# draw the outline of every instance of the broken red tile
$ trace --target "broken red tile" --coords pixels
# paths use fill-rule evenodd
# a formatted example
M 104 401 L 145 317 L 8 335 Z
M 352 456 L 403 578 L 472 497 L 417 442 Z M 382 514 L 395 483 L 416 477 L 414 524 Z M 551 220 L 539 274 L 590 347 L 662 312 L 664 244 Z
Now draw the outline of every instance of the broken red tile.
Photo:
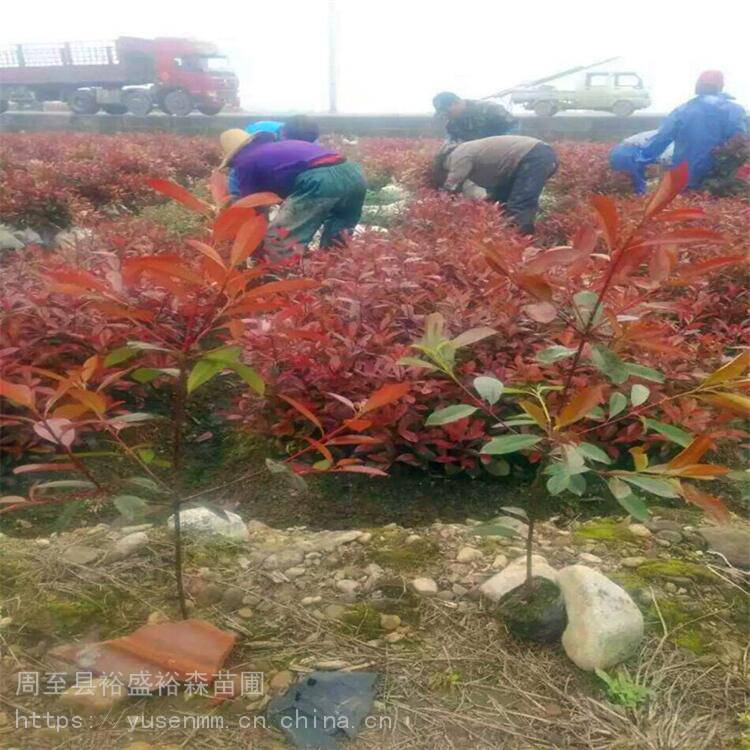
M 150 688 L 156 688 L 159 682 L 159 675 L 171 674 L 180 682 L 190 681 L 211 684 L 233 647 L 236 639 L 235 635 L 221 630 L 202 620 L 191 619 L 183 621 L 162 623 L 144 626 L 124 637 L 86 645 L 68 644 L 53 650 L 51 655 L 98 675 L 116 675 L 124 681 L 132 674 L 142 674 L 147 677 L 141 684 L 147 683 Z

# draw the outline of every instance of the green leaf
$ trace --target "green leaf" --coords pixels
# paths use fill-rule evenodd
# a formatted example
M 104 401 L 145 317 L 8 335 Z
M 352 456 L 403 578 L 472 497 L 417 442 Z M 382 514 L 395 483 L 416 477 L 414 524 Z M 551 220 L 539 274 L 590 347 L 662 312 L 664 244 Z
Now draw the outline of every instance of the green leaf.
M 116 348 L 106 356 L 104 360 L 104 367 L 110 367 L 119 364 L 137 356 L 138 350 L 128 346 Z
M 240 376 L 244 382 L 260 395 L 264 395 L 265 391 L 265 383 L 260 375 L 252 368 L 241 363 L 227 363 L 227 366 Z
M 89 481 L 83 480 L 74 480 L 56 480 L 45 482 L 35 485 L 35 489 L 47 489 L 51 488 L 58 489 L 96 489 L 96 485 Z
M 634 384 L 631 389 L 630 400 L 634 407 L 640 406 L 647 401 L 650 395 L 650 391 L 648 387 L 640 384 Z
M 473 384 L 475 389 L 484 400 L 491 405 L 494 405 L 500 398 L 504 390 L 504 386 L 502 382 L 494 377 L 486 376 L 479 376 L 474 379 Z
M 322 459 L 312 464 L 313 468 L 318 471 L 324 472 L 331 468 L 332 464 L 328 459 Z
M 610 396 L 609 405 L 609 418 L 611 419 L 624 410 L 627 405 L 627 399 L 623 394 L 615 392 Z
M 611 477 L 608 481 L 608 486 L 613 495 L 618 501 L 632 493 L 632 489 L 627 484 L 617 477 Z
M 143 489 L 158 493 L 162 493 L 163 491 L 157 483 L 148 477 L 138 476 L 134 476 L 126 479 L 126 483 L 134 485 Z
M 283 463 L 267 458 L 265 462 L 270 473 L 283 476 L 286 480 L 293 488 L 303 492 L 307 492 L 308 487 L 305 481 L 302 477 L 291 470 L 289 466 Z
M 644 521 L 648 519 L 650 514 L 647 506 L 643 500 L 634 494 L 629 494 L 617 499 L 619 503 L 628 513 L 630 515 L 637 520 Z
M 587 484 L 585 476 L 581 474 L 575 474 L 570 477 L 569 490 L 576 495 L 580 497 L 584 494 L 587 488 Z
M 148 447 L 136 449 L 136 453 L 142 462 L 143 461 L 147 465 L 153 462 L 156 456 L 155 449 Z
M 653 369 L 645 366 L 633 363 L 625 363 L 625 368 L 631 376 L 637 377 L 659 383 L 663 383 L 665 379 L 664 375 Z
M 525 522 L 529 520 L 527 512 L 523 508 L 515 506 L 501 506 L 500 510 L 511 517 L 515 517 Z
M 229 346 L 206 352 L 203 355 L 203 359 L 231 364 L 237 362 L 242 352 L 241 346 Z
M 566 465 L 561 463 L 550 466 L 550 476 L 546 484 L 548 492 L 552 495 L 557 495 L 569 488 L 572 476 L 569 472 Z
M 172 351 L 172 350 L 147 342 L 135 341 L 130 341 L 125 345 L 136 350 L 155 351 L 168 352 Z
M 497 428 L 509 426 L 518 426 L 537 425 L 536 421 L 528 415 L 525 414 L 507 418 L 502 422 L 494 424 L 493 427 Z
M 573 314 L 581 329 L 586 328 L 591 317 L 592 313 L 598 302 L 599 296 L 593 292 L 587 291 L 577 293 L 573 298 L 574 304 Z M 602 317 L 603 313 L 603 306 L 600 306 L 594 319 L 592 325 L 598 324 Z
M 608 464 L 612 462 L 608 454 L 602 449 L 597 446 L 586 442 L 584 442 L 578 445 L 578 451 L 585 457 L 593 461 Z
M 511 466 L 505 459 L 493 459 L 489 463 L 483 464 L 484 469 L 490 474 L 494 476 L 509 476 L 511 472 Z
M 142 412 L 134 412 L 115 416 L 109 419 L 108 422 L 113 422 L 136 423 L 152 420 L 160 418 L 158 415 Z
M 447 424 L 469 416 L 477 411 L 477 407 L 465 404 L 457 404 L 433 412 L 427 419 L 425 423 L 426 426 L 437 426 Z
M 494 523 L 485 524 L 471 528 L 471 533 L 480 536 L 499 536 L 509 538 L 519 537 L 520 535 L 516 529 L 506 526 L 499 522 L 492 522 Z
M 558 345 L 554 345 L 537 353 L 536 360 L 545 364 L 550 364 L 569 357 L 573 355 L 578 349 Z
M 201 359 L 195 364 L 188 377 L 187 384 L 187 392 L 192 393 L 199 387 L 213 378 L 214 376 L 227 367 L 226 363 L 220 361 Z
M 162 375 L 166 375 L 172 377 L 179 377 L 179 371 L 174 368 L 138 368 L 131 373 L 132 379 L 143 384 L 150 382 Z
M 475 343 L 497 333 L 497 330 L 487 327 L 477 327 L 464 332 L 450 341 L 450 344 L 456 349 Z
M 142 515 L 148 507 L 148 501 L 141 497 L 130 495 L 118 495 L 111 500 L 119 512 L 128 519 L 133 520 Z
M 494 438 L 482 447 L 481 452 L 483 454 L 499 455 L 510 453 L 530 448 L 542 440 L 540 436 L 525 434 L 512 434 Z
M 591 358 L 594 365 L 614 383 L 618 385 L 624 383 L 628 377 L 628 371 L 625 364 L 618 355 L 603 345 L 597 344 L 592 347 Z
M 693 437 L 687 432 L 678 427 L 660 422 L 650 418 L 645 417 L 641 419 L 645 425 L 666 437 L 671 441 L 683 447 L 687 447 L 693 442 Z
M 662 497 L 675 498 L 680 495 L 668 479 L 637 474 L 624 474 L 620 477 L 625 481 L 651 493 Z
M 433 364 L 417 357 L 409 356 L 405 356 L 400 358 L 397 362 L 398 365 L 415 367 L 427 369 L 432 371 L 437 369 Z

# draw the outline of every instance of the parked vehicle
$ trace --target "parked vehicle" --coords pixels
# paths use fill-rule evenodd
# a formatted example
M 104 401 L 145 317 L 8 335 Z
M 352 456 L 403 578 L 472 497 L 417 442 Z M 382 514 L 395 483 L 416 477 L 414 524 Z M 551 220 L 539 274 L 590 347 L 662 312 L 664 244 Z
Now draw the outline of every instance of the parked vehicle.
M 585 76 L 581 85 L 575 89 L 565 90 L 546 85 L 535 88 L 517 90 L 511 94 L 511 101 L 518 104 L 540 116 L 551 116 L 560 111 L 569 110 L 589 110 L 610 112 L 619 117 L 628 117 L 637 110 L 648 107 L 651 103 L 650 94 L 644 87 L 642 79 L 635 72 L 590 72 Z
M 592 71 L 590 69 L 610 63 L 620 58 L 615 57 L 588 65 L 579 66 L 501 91 L 488 98 L 498 98 L 509 97 L 511 104 L 518 104 L 540 116 L 551 116 L 563 110 L 589 110 L 610 112 L 620 117 L 628 117 L 637 110 L 650 106 L 651 102 L 650 94 L 639 75 L 630 71 Z M 552 81 L 588 70 L 590 71 L 579 80 L 579 85 L 572 89 L 560 89 L 548 84 Z
M 9 102 L 21 104 L 64 101 L 75 114 L 90 115 L 102 110 L 115 116 L 127 113 L 145 117 L 156 107 L 171 115 L 186 116 L 196 109 L 206 115 L 215 115 L 226 105 L 238 105 L 238 80 L 214 44 L 194 40 L 171 38 L 142 39 L 131 37 L 121 37 L 112 42 L 69 42 L 58 44 L 28 44 L 0 46 L 0 112 L 7 110 Z

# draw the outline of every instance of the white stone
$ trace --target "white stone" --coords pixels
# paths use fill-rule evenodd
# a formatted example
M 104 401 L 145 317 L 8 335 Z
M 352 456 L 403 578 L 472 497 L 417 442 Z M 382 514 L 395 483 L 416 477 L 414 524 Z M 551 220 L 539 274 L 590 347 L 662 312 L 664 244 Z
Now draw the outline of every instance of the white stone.
M 475 548 L 466 545 L 459 550 L 456 557 L 456 561 L 460 563 L 468 563 L 480 560 L 484 557 L 481 551 Z
M 629 557 L 622 558 L 620 562 L 623 567 L 630 568 L 637 568 L 649 561 L 648 558 L 641 556 L 633 556 Z
M 291 548 L 270 555 L 263 561 L 263 568 L 267 570 L 272 570 L 285 569 L 301 565 L 305 559 L 302 550 Z
M 295 566 L 287 569 L 283 572 L 288 578 L 293 579 L 298 578 L 305 575 L 306 571 L 304 567 Z
M 358 537 L 356 541 L 361 544 L 366 544 L 371 541 L 373 536 L 371 532 L 364 532 Z
M 497 554 L 492 563 L 491 567 L 496 570 L 500 570 L 504 568 L 508 565 L 508 559 L 506 555 L 502 554 Z
M 425 577 L 419 577 L 412 580 L 411 585 L 415 592 L 423 596 L 433 596 L 437 594 L 438 590 L 437 584 L 433 579 Z
M 589 671 L 596 669 L 607 669 L 625 660 L 634 654 L 641 642 L 644 630 L 643 617 L 639 609 L 625 590 L 597 571 L 582 565 L 564 567 L 559 573 L 558 580 L 566 608 L 568 623 L 562 637 L 563 646 L 569 658 L 580 668 Z
M 494 601 L 498 601 L 505 595 L 525 582 L 526 578 L 526 557 L 522 556 L 517 558 L 501 571 L 482 583 L 479 588 L 481 594 Z M 542 577 L 557 583 L 557 571 L 552 568 L 541 555 L 532 555 L 532 576 Z
M 301 599 L 300 602 L 301 606 L 310 606 L 319 603 L 323 600 L 321 596 L 309 596 Z
M 651 532 L 645 525 L 641 524 L 630 524 L 628 527 L 628 531 L 634 536 L 642 538 L 646 538 L 652 536 Z
M 586 552 L 582 552 L 584 553 L 579 554 L 579 559 L 584 562 L 595 564 L 602 562 L 602 559 L 596 555 Z
M 351 579 L 343 579 L 336 582 L 336 588 L 342 592 L 346 594 L 350 594 L 355 592 L 359 588 L 360 584 L 358 582 Z
M 180 510 L 180 516 L 181 528 L 184 533 L 202 536 L 219 536 L 240 541 L 245 541 L 249 539 L 249 533 L 243 519 L 234 513 L 225 510 L 221 516 L 207 507 L 196 507 Z M 168 519 L 168 527 L 174 530 L 174 515 Z
M 109 562 L 122 560 L 134 554 L 147 545 L 149 540 L 148 536 L 144 531 L 133 533 L 123 537 L 117 541 L 105 558 Z

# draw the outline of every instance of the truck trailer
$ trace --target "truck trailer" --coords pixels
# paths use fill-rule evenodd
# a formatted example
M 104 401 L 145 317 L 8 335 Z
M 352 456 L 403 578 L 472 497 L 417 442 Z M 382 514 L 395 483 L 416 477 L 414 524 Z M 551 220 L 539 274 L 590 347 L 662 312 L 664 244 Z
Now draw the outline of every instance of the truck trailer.
M 68 42 L 57 44 L 25 44 L 0 46 L 0 112 L 7 110 L 10 102 L 25 105 L 54 101 L 64 101 L 76 115 L 91 115 L 101 110 L 112 115 L 132 114 L 146 117 L 155 107 L 174 116 L 186 116 L 196 109 L 207 116 L 217 114 L 225 105 L 238 105 L 238 79 L 214 44 L 189 39 L 169 38 L 143 39 L 131 37 L 121 37 L 113 41 L 97 42 Z

